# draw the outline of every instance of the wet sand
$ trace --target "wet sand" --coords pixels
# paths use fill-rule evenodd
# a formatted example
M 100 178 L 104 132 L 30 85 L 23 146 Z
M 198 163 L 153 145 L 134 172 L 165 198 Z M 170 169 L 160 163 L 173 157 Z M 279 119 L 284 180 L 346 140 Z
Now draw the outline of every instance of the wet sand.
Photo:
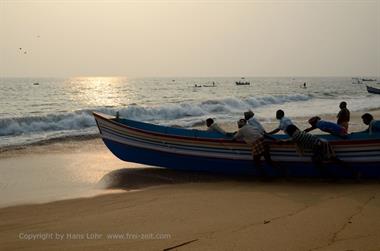
M 365 181 L 360 183 L 349 180 L 332 183 L 322 180 L 307 180 L 302 179 L 286 180 L 281 179 L 266 183 L 251 177 L 234 177 L 171 171 L 122 162 L 113 156 L 103 145 L 100 139 L 58 142 L 2 152 L 0 156 L 0 169 L 2 180 L 0 188 L 0 250 L 156 250 L 293 250 L 380 250 L 380 180 Z M 354 114 L 356 124 L 360 125 L 359 116 Z

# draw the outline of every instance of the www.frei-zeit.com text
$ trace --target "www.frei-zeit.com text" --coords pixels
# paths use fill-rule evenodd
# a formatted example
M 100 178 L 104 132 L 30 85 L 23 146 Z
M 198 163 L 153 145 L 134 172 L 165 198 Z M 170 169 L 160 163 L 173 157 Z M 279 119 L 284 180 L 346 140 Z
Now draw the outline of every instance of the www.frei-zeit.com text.
M 168 233 L 97 233 L 93 232 L 83 233 L 60 233 L 58 232 L 54 233 L 43 232 L 39 233 L 19 233 L 18 238 L 22 240 L 32 241 L 43 240 L 157 240 L 170 239 L 172 236 Z

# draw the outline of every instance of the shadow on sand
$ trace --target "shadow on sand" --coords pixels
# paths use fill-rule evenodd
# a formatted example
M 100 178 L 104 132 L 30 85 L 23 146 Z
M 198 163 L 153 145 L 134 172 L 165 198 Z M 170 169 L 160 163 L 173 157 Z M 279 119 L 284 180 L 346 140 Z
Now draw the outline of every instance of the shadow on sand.
M 292 184 L 292 186 L 296 186 L 300 185 L 305 186 L 313 186 L 326 185 L 326 183 L 335 184 L 344 184 L 373 183 L 379 183 L 379 179 L 368 179 L 364 180 L 348 179 L 318 178 L 284 178 L 286 177 L 265 179 L 254 176 L 231 175 L 215 173 L 198 172 L 182 171 L 159 168 L 148 168 L 126 168 L 115 170 L 105 175 L 97 184 L 103 188 L 110 189 L 124 189 L 129 190 L 136 189 L 140 189 L 153 186 L 173 184 L 196 183 L 236 182 L 243 183 L 263 183 Z
M 171 170 L 159 168 L 123 168 L 111 172 L 102 177 L 98 184 L 105 188 L 113 189 L 117 188 L 122 189 L 138 189 L 152 186 L 172 184 L 193 183 L 220 182 L 225 181 L 252 181 L 258 179 L 254 177 L 232 176 L 212 173 L 206 173 L 183 171 Z

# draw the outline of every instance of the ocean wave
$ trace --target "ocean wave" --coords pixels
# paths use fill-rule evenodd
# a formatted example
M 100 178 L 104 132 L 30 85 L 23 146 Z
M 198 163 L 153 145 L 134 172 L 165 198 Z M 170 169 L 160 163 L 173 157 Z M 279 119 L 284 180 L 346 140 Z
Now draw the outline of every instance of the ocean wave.
M 90 140 L 95 139 L 100 137 L 99 134 L 93 133 L 91 134 L 69 135 L 58 136 L 54 136 L 50 138 L 39 139 L 31 140 L 27 142 L 21 142 L 10 144 L 1 144 L 0 142 L 0 154 L 10 151 L 15 150 L 20 150 L 30 146 L 41 146 L 48 145 L 54 143 L 59 143 L 71 141 L 73 142 L 75 141 L 80 142 L 86 140 Z
M 14 135 L 18 135 L 26 133 L 41 132 L 51 131 L 74 130 L 90 127 L 95 125 L 95 122 L 90 112 L 86 111 L 77 111 L 77 112 L 55 115 L 57 114 L 51 114 L 44 116 L 36 116 L 24 117 L 8 118 L 0 119 L 0 136 Z
M 206 100 L 201 102 L 191 103 L 167 104 L 151 107 L 145 107 L 134 104 L 123 108 L 111 107 L 102 107 L 93 110 L 109 114 L 114 114 L 118 111 L 120 116 L 136 120 L 147 121 L 158 121 L 170 124 L 177 119 L 205 116 L 206 115 L 240 113 L 245 110 L 249 109 L 253 109 L 267 105 L 278 104 L 289 102 L 305 101 L 313 98 L 307 95 L 296 94 L 294 95 L 285 95 L 254 97 L 250 97 L 242 99 L 236 98 L 227 98 L 215 100 Z M 76 130 L 80 130 L 97 126 L 92 115 L 92 110 L 86 109 L 77 111 L 57 114 L 50 114 L 43 116 L 36 116 L 9 118 L 4 118 L 0 119 L 0 136 L 8 136 L 25 134 L 40 133 L 55 131 Z

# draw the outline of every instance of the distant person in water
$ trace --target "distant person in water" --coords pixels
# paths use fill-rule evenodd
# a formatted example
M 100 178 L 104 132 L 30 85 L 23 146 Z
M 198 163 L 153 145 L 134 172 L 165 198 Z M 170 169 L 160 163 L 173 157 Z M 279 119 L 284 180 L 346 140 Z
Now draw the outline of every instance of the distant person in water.
M 335 123 L 327 121 L 321 120 L 321 118 L 317 116 L 310 118 L 308 121 L 311 126 L 311 127 L 304 130 L 306 132 L 312 131 L 312 130 L 316 129 L 320 129 L 320 130 L 331 134 L 337 136 L 343 137 L 347 136 L 347 130 L 343 127 Z
M 343 101 L 344 102 L 341 102 L 339 106 L 341 110 L 339 112 L 337 116 L 337 124 L 343 127 L 348 131 L 348 129 L 350 118 L 350 113 L 348 109 L 347 108 L 347 103 Z
M 361 116 L 361 117 L 364 124 L 368 125 L 368 128 L 363 132 L 367 132 L 371 135 L 372 133 L 376 133 L 380 132 L 380 120 L 374 120 L 373 116 L 371 114 L 367 113 L 366 113 Z
M 206 121 L 206 124 L 208 128 L 207 131 L 213 132 L 217 132 L 223 135 L 224 135 L 228 134 L 216 123 L 214 121 L 212 118 L 208 118 Z
M 269 165 L 273 165 L 269 152 L 269 148 L 264 139 L 263 133 L 261 133 L 259 129 L 248 124 L 245 119 L 240 119 L 237 123 L 239 129 L 233 138 L 234 140 L 238 139 L 242 139 L 246 143 L 252 147 L 252 153 L 255 166 L 259 168 L 259 171 L 261 175 L 265 176 L 265 172 L 261 167 L 261 157 L 264 156 L 264 158 Z
M 268 133 L 271 134 L 275 134 L 282 130 L 283 131 L 285 132 L 285 130 L 289 125 L 293 125 L 293 122 L 288 118 L 284 116 L 285 114 L 283 110 L 277 110 L 276 115 L 277 120 L 279 120 L 280 121 L 279 126 L 275 129 L 272 131 Z
M 244 112 L 244 117 L 248 124 L 252 126 L 257 128 L 260 132 L 260 133 L 264 134 L 266 133 L 263 127 L 259 121 L 254 117 L 255 113 L 250 110 L 246 112 Z
M 304 82 L 303 87 L 306 88 L 306 82 Z

